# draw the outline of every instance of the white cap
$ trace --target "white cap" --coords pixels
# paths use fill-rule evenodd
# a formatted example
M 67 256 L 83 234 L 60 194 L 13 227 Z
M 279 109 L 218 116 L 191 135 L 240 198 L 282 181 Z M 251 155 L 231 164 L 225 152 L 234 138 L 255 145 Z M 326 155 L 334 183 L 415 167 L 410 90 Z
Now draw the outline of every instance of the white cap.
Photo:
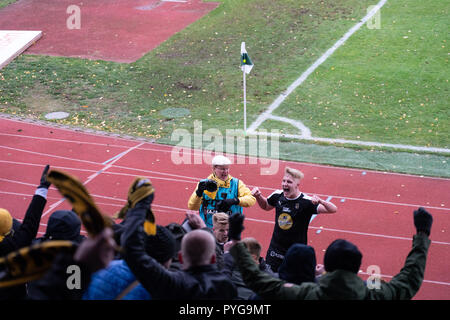
M 231 163 L 231 161 L 226 157 L 222 155 L 216 155 L 212 160 L 212 164 L 213 166 L 220 165 L 230 165 Z

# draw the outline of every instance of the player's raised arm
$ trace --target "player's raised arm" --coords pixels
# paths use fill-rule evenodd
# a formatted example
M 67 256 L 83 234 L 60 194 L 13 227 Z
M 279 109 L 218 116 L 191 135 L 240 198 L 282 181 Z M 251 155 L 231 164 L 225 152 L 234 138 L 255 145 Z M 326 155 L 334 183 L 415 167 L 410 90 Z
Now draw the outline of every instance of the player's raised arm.
M 311 201 L 314 204 L 319 204 L 317 211 L 319 213 L 326 213 L 330 214 L 331 213 L 335 213 L 337 210 L 337 206 L 330 202 L 331 201 L 326 201 L 315 195 L 313 195 Z
M 267 200 L 262 194 L 258 187 L 254 187 L 252 190 L 252 195 L 255 197 L 258 204 L 263 210 L 269 211 L 273 209 L 274 207 L 270 205 L 269 204 Z

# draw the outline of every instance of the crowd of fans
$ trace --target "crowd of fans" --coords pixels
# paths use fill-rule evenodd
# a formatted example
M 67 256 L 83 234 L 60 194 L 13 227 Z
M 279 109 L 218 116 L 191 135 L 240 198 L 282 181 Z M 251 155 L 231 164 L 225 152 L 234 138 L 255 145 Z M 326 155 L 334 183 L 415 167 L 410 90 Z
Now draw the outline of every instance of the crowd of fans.
M 143 229 L 153 200 L 153 193 L 138 201 L 133 207 L 128 207 L 121 223 L 114 223 L 95 236 L 84 237 L 80 233 L 82 222 L 74 211 L 55 211 L 49 218 L 45 236 L 36 238 L 50 183 L 46 179 L 49 166 L 44 169 L 38 186 L 22 222 L 13 219 L 7 210 L 0 208 L 0 258 L 25 247 L 56 240 L 69 240 L 75 244 L 74 254 L 65 252 L 55 256 L 49 269 L 37 279 L 12 285 L 1 286 L 3 279 L 8 270 L 0 271 L 0 299 L 20 299 L 139 300 L 161 299 L 166 300 L 187 300 L 216 299 L 220 300 L 287 299 L 411 299 L 419 289 L 423 280 L 433 217 L 422 207 L 413 212 L 413 221 L 417 231 L 413 237 L 412 248 L 401 271 L 388 282 L 381 281 L 378 286 L 369 287 L 358 275 L 363 255 L 355 244 L 342 239 L 334 240 L 326 250 L 323 265 L 317 264 L 314 248 L 306 244 L 296 243 L 290 246 L 275 273 L 261 255 L 262 250 L 260 242 L 254 238 L 241 238 L 245 217 L 242 212 L 214 213 L 210 220 L 204 221 L 199 214 L 187 213 L 184 221 L 175 222 L 165 226 L 157 225 L 155 233 L 150 235 Z M 78 284 L 75 288 L 68 285 L 68 267 L 74 265 L 80 268 Z M 230 204 L 237 205 L 239 201 Z

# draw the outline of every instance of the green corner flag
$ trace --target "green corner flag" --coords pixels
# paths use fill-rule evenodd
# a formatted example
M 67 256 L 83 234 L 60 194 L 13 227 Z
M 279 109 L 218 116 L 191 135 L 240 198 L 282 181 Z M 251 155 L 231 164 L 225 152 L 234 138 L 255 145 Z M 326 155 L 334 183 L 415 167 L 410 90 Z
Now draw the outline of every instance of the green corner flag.
M 253 68 L 253 64 L 250 58 L 247 53 L 246 49 L 245 48 L 245 42 L 242 42 L 241 45 L 241 68 L 244 73 L 249 74 L 252 68 Z

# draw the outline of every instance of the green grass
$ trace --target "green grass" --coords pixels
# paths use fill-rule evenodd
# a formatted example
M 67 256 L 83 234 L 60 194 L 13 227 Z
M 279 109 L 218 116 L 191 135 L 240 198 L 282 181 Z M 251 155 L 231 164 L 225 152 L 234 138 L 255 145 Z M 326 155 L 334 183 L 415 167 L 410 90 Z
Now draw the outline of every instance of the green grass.
M 392 143 L 396 143 L 449 148 L 450 122 L 448 70 L 448 12 L 450 1 L 425 2 L 421 1 L 389 1 L 381 11 L 381 29 L 370 29 L 363 27 L 356 33 L 308 78 L 306 82 L 295 91 L 274 114 L 281 115 L 303 121 L 312 131 L 313 136 L 354 139 Z
M 11 4 L 17 1 L 18 0 L 0 0 L 0 9 L 9 5 L 10 4 Z
M 248 112 L 250 121 L 272 101 L 297 75 L 294 66 L 301 70 L 305 68 L 363 14 L 369 1 L 345 0 L 331 2 L 311 1 L 232 0 L 224 2 L 215 10 L 170 39 L 135 63 L 122 64 L 100 61 L 22 55 L 0 73 L 0 111 L 42 118 L 49 108 L 44 106 L 46 101 L 56 100 L 73 115 L 65 122 L 104 130 L 117 131 L 156 138 L 169 136 L 175 128 L 184 128 L 192 130 L 192 119 L 202 119 L 204 128 L 243 128 L 242 91 L 242 75 L 238 67 L 241 41 L 246 41 L 248 51 L 256 65 L 248 79 Z M 162 116 L 159 112 L 170 107 L 182 107 L 190 110 L 190 116 L 173 119 Z M 30 106 L 29 100 L 37 102 Z
M 255 66 L 247 77 L 248 119 L 249 124 L 308 67 L 366 13 L 366 9 L 374 1 L 342 0 L 331 1 L 309 0 L 226 0 L 219 7 L 168 40 L 136 62 L 130 64 L 57 57 L 22 55 L 0 71 L 0 112 L 42 119 L 49 111 L 68 111 L 71 117 L 56 122 L 71 125 L 152 138 L 164 143 L 177 144 L 170 137 L 175 129 L 185 129 L 193 133 L 193 120 L 201 120 L 203 129 L 218 128 L 224 135 L 226 129 L 243 129 L 242 74 L 239 68 L 240 43 L 244 41 Z M 276 114 L 299 119 L 309 126 L 315 136 L 348 138 L 374 141 L 448 147 L 448 110 L 445 103 L 448 99 L 448 80 L 445 73 L 448 61 L 444 30 L 448 5 L 443 2 L 402 1 L 387 4 L 383 10 L 381 30 L 361 29 L 321 67 L 277 110 Z M 333 162 L 333 157 L 301 157 L 302 151 L 315 145 L 284 141 L 280 143 L 281 157 L 298 160 L 364 167 L 363 161 L 353 162 L 356 149 L 339 148 L 348 160 Z M 275 121 L 266 121 L 262 127 L 295 134 L 295 128 Z M 183 116 L 165 114 L 166 108 L 185 108 L 191 113 Z M 381 166 L 376 169 L 411 172 L 409 168 L 396 164 Z M 440 155 L 433 163 L 443 163 Z M 434 175 L 443 175 L 440 167 Z M 374 152 L 362 147 L 361 152 Z M 415 17 L 418 21 L 415 26 L 411 26 Z M 426 56 L 428 63 L 420 60 Z

